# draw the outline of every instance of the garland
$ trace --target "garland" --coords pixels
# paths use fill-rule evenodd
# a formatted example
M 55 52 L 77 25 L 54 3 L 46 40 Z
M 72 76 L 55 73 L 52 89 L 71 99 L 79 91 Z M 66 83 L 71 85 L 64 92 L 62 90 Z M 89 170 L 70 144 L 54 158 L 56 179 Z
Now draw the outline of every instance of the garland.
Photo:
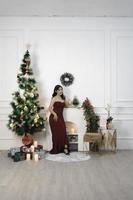
M 67 73 L 67 72 L 63 74 L 62 74 L 60 78 L 60 80 L 62 84 L 62 85 L 66 86 L 70 86 L 73 82 L 74 81 L 74 77 L 71 73 Z

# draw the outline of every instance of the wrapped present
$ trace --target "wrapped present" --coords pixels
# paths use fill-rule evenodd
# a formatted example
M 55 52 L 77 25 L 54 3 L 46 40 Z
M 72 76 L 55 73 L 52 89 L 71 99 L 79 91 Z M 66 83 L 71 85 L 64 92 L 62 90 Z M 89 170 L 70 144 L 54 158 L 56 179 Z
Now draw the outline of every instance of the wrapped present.
M 24 145 L 25 146 L 21 146 L 20 148 L 20 152 L 21 151 L 26 153 L 27 151 L 27 153 L 31 151 L 30 147 L 28 147 Z
M 36 145 L 38 146 L 34 148 L 34 151 L 37 152 L 41 150 L 43 150 L 43 145 Z
M 11 147 L 9 151 L 8 149 L 8 157 L 14 157 L 14 156 L 16 152 L 20 152 L 20 147 L 13 147 L 12 149 Z
M 43 149 L 43 145 L 37 145 L 37 148 L 39 151 Z
M 16 152 L 13 158 L 14 162 L 22 161 L 26 159 L 26 154 L 23 152 Z
M 45 158 L 46 152 L 45 150 L 41 149 L 40 150 L 38 153 L 39 159 L 41 159 Z
M 11 157 L 11 153 L 9 149 L 8 152 L 8 157 Z

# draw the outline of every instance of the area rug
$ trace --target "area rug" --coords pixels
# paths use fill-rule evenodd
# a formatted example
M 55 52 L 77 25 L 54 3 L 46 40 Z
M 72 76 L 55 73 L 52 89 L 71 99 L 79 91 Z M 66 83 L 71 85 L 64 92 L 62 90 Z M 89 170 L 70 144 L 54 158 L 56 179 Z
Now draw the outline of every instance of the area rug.
M 90 155 L 84 154 L 86 153 L 76 152 L 71 152 L 70 155 L 65 155 L 64 153 L 56 154 L 51 154 L 47 153 L 45 156 L 45 159 L 48 160 L 60 162 L 76 162 L 89 160 L 91 158 Z

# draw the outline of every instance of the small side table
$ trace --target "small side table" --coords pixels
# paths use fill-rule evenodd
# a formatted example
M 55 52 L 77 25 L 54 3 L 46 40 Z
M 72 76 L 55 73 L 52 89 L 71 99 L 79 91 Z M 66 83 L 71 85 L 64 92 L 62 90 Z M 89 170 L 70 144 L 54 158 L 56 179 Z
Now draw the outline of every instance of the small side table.
M 117 145 L 117 133 L 116 129 L 100 129 L 100 131 L 102 135 L 102 142 L 101 147 L 102 147 L 106 150 L 112 149 L 110 150 L 116 151 Z
M 90 146 L 91 143 L 95 145 L 96 143 L 98 146 L 98 150 L 100 148 L 102 141 L 102 134 L 100 133 L 85 133 L 83 137 L 83 150 L 84 152 L 84 148 L 86 145 L 86 150 L 89 151 L 90 151 L 90 148 L 87 148 L 87 144 L 88 142 Z

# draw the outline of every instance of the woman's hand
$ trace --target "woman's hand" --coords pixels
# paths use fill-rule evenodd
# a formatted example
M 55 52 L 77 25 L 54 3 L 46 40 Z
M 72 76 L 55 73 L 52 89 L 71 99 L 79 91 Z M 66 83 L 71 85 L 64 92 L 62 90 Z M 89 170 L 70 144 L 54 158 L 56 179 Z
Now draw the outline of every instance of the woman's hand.
M 56 113 L 54 113 L 54 116 L 53 118 L 56 122 L 58 119 L 58 117 Z

